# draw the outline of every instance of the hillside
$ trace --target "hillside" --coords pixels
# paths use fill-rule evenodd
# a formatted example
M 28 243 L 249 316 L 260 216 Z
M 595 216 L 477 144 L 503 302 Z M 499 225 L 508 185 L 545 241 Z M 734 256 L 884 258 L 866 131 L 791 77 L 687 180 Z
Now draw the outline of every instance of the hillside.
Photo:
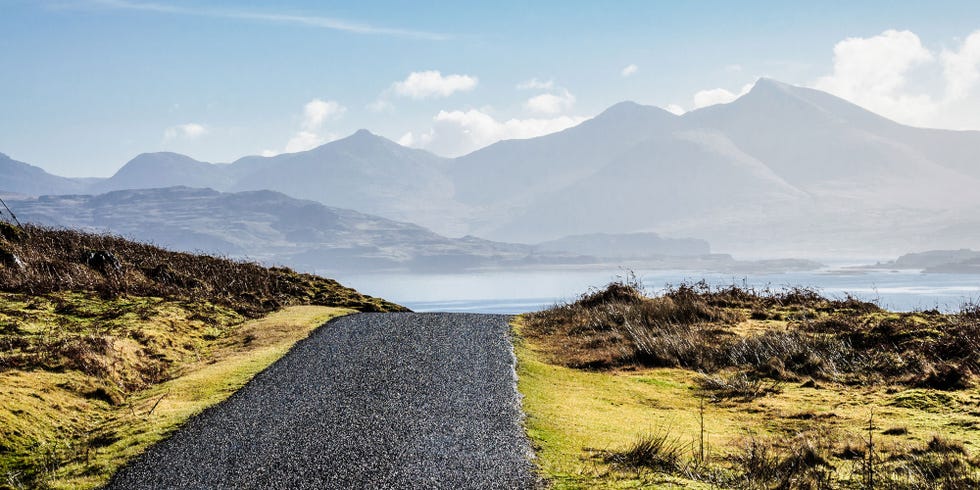
M 214 257 L 174 252 L 112 236 L 30 226 L 23 229 L 0 223 L 0 427 L 0 488 L 64 486 L 88 489 L 102 484 L 120 465 L 180 426 L 187 418 L 227 397 L 327 319 L 357 311 L 399 311 L 405 308 L 377 298 L 365 296 L 330 279 Z
M 70 179 L 53 175 L 36 166 L 15 160 L 0 152 L 0 192 L 30 195 L 35 195 L 51 193 L 56 194 L 64 194 L 80 192 L 88 187 L 83 180 Z

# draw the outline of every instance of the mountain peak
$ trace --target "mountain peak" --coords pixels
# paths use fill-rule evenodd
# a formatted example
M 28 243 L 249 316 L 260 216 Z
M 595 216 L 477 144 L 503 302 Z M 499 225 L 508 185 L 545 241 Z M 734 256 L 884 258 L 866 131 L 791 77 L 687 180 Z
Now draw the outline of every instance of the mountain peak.
M 338 143 L 369 144 L 375 144 L 390 141 L 383 137 L 378 135 L 377 135 L 366 129 L 360 129 L 348 136 L 325 144 L 320 147 Z
M 632 117 L 654 114 L 665 114 L 674 115 L 665 110 L 654 106 L 644 105 L 631 101 L 623 101 L 611 106 L 597 116 L 596 119 Z
M 775 89 L 782 90 L 793 89 L 795 86 L 767 77 L 760 77 L 755 83 L 752 90 L 771 90 Z
M 186 155 L 174 152 L 164 151 L 160 151 L 158 152 L 145 152 L 139 154 L 130 160 L 130 162 L 141 160 L 153 159 L 156 160 L 162 159 L 171 160 L 194 160 L 194 159 Z

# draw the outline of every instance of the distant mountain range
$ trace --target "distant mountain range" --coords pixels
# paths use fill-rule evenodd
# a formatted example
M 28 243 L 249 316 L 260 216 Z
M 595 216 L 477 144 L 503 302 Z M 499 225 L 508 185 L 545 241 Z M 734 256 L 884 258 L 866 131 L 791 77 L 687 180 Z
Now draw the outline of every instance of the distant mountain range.
M 271 190 L 230 193 L 185 187 L 113 191 L 101 195 L 15 196 L 8 201 L 23 222 L 110 232 L 173 249 L 248 258 L 272 265 L 285 265 L 305 271 L 324 273 L 415 272 L 459 272 L 467 270 L 605 264 L 617 259 L 609 251 L 644 245 L 629 255 L 631 263 L 651 268 L 695 268 L 723 272 L 815 269 L 821 265 L 807 261 L 743 262 L 723 254 L 711 254 L 707 243 L 699 240 L 674 240 L 651 235 L 609 235 L 571 238 L 538 246 L 494 242 L 473 237 L 447 238 L 415 224 L 399 222 L 355 211 L 325 206 L 315 201 L 296 199 Z
M 858 269 L 895 270 L 919 270 L 925 273 L 968 274 L 980 275 L 980 252 L 966 249 L 958 250 L 936 250 L 902 255 L 893 261 L 861 267 Z
M 273 264 L 287 265 L 305 270 L 327 272 L 368 272 L 386 270 L 432 271 L 455 270 L 485 266 L 522 266 L 555 262 L 569 263 L 596 260 L 559 252 L 538 253 L 533 246 L 505 244 L 469 237 L 450 239 L 413 224 L 398 222 L 354 211 L 326 206 L 313 201 L 296 199 L 274 191 L 223 193 L 211 189 L 171 188 L 114 191 L 100 195 L 69 195 L 14 199 L 10 201 L 21 221 L 41 224 L 111 232 L 173 249 L 245 257 Z
M 265 189 L 396 220 L 415 223 L 447 236 L 475 235 L 499 241 L 537 243 L 574 235 L 656 232 L 668 236 L 692 236 L 707 240 L 717 249 L 751 256 L 896 256 L 909 250 L 980 248 L 980 132 L 924 129 L 900 125 L 831 95 L 762 78 L 752 90 L 732 103 L 707 107 L 678 116 L 658 108 L 624 101 L 576 127 L 538 138 L 502 141 L 456 159 L 445 159 L 421 150 L 406 148 L 363 130 L 310 151 L 269 157 L 250 156 L 229 164 L 210 164 L 172 153 L 140 154 L 108 179 L 94 182 L 57 177 L 8 158 L 0 159 L 3 175 L 0 190 L 31 195 L 77 193 L 182 185 L 230 192 Z

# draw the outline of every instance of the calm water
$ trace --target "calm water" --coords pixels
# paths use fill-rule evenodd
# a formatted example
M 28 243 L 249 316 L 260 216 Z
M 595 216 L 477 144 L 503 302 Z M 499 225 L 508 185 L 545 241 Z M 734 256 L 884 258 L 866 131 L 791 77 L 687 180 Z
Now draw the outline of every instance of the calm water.
M 386 298 L 418 311 L 436 311 L 502 313 L 511 314 L 539 310 L 560 302 L 572 300 L 592 288 L 600 287 L 624 275 L 622 270 L 549 270 L 534 271 L 483 272 L 468 274 L 400 274 L 339 276 L 338 280 L 365 293 Z M 965 303 L 980 300 L 980 275 L 940 274 L 922 274 L 910 271 L 893 272 L 881 271 L 853 274 L 831 269 L 816 272 L 758 275 L 730 275 L 684 271 L 637 271 L 637 275 L 651 294 L 661 290 L 667 285 L 704 280 L 715 286 L 737 284 L 756 288 L 811 287 L 830 297 L 842 297 L 848 294 L 871 301 L 891 310 L 906 311 L 936 308 L 943 311 L 956 311 Z

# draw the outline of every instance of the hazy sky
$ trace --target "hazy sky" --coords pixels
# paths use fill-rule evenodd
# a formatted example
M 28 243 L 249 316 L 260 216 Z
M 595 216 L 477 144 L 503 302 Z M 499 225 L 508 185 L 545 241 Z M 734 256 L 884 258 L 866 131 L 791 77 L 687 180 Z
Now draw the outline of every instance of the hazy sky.
M 177 151 L 205 161 L 229 162 L 243 155 L 303 150 L 363 128 L 400 142 L 453 156 L 503 138 L 528 137 L 568 127 L 624 99 L 680 111 L 730 100 L 761 76 L 830 91 L 902 122 L 925 126 L 980 129 L 980 2 L 783 2 L 660 1 L 614 2 L 372 2 L 184 0 L 0 0 L 0 152 L 65 176 L 108 176 L 140 151 Z

